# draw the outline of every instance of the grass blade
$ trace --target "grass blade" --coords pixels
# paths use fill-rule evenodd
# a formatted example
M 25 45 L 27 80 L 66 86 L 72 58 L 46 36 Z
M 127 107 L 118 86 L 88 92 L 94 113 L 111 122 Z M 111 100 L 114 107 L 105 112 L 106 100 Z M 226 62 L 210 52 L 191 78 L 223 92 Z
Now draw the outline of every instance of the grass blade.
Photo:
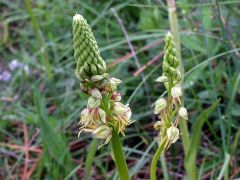
M 192 165 L 197 163 L 196 162 L 197 152 L 200 144 L 201 132 L 202 127 L 204 123 L 209 116 L 215 109 L 217 106 L 219 102 L 219 100 L 216 101 L 216 102 L 211 105 L 208 109 L 203 111 L 199 116 L 194 125 L 192 129 L 194 129 L 191 139 L 190 144 L 184 161 L 185 167 L 187 167 L 189 173 L 193 174 L 192 175 L 191 177 L 197 177 L 197 171 L 196 166 L 194 166 Z

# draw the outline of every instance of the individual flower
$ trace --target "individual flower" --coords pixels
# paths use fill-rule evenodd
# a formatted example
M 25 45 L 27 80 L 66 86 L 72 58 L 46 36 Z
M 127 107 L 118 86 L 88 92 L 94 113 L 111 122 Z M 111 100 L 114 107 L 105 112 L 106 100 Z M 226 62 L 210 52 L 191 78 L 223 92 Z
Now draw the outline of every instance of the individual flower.
M 127 125 L 131 124 L 134 121 L 131 121 L 131 117 L 132 113 L 130 108 L 128 106 L 121 104 L 123 103 L 115 102 L 113 106 L 113 114 L 114 122 L 115 126 L 118 131 L 119 134 L 121 132 L 123 135 L 124 133 L 124 131 Z
M 178 115 L 183 118 L 183 119 L 188 120 L 188 115 L 187 111 L 185 107 L 180 107 L 179 112 L 178 110 Z
M 180 87 L 176 86 L 172 88 L 171 89 L 171 93 L 172 97 L 176 98 L 180 98 L 178 97 L 182 96 L 182 92 Z
M 90 98 L 89 96 L 87 107 L 91 109 L 99 107 L 101 103 L 101 99 L 93 97 L 92 95 Z
M 82 131 L 91 132 L 92 132 L 100 125 L 98 124 L 106 123 L 106 115 L 105 111 L 100 108 L 88 109 L 90 108 L 85 108 L 81 113 L 80 120 L 79 124 L 81 125 L 79 134 L 79 136 Z
M 118 101 L 117 102 L 121 101 L 121 94 L 117 92 L 114 92 L 112 95 L 111 99 L 114 101 Z
M 168 81 L 168 77 L 164 75 L 163 75 L 159 77 L 154 81 L 163 83 Z
M 119 102 L 114 102 L 113 109 L 113 113 L 116 115 L 121 115 L 127 112 L 131 111 L 131 109 L 127 106 Z
M 105 82 L 107 83 L 103 85 L 106 90 L 112 92 L 116 91 L 117 87 L 121 82 L 122 81 L 116 78 L 109 78 L 111 79 L 107 79 L 109 80 Z
M 170 143 L 175 143 L 179 137 L 179 129 L 173 126 L 171 126 L 171 127 L 167 129 L 167 136 Z
M 103 98 L 102 97 L 101 93 L 97 88 L 93 88 L 90 92 L 93 97 L 99 99 Z
M 97 148 L 101 148 L 104 145 L 108 144 L 112 137 L 112 129 L 106 125 L 102 125 L 100 126 L 91 133 L 93 134 L 95 138 L 100 139 L 105 139 L 105 140 L 104 144 L 101 145 Z
M 106 125 L 102 125 L 100 126 L 96 129 L 93 131 L 94 136 L 99 139 L 106 139 L 110 136 L 111 138 L 111 135 L 112 129 L 110 128 Z
M 154 125 L 154 129 L 158 131 L 164 126 L 164 121 L 157 121 Z
M 159 99 L 155 102 L 154 113 L 154 114 L 158 114 L 164 109 L 167 107 L 167 101 L 165 99 L 161 98 Z

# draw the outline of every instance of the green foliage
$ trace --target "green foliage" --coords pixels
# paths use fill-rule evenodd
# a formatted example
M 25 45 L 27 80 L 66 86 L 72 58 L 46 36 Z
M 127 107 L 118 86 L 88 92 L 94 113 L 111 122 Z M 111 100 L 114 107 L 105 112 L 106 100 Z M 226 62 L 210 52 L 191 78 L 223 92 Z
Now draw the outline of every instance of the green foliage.
M 39 89 L 34 89 L 34 102 L 39 119 L 39 125 L 41 129 L 41 135 L 43 142 L 45 151 L 44 152 L 44 157 L 50 159 L 54 158 L 53 159 L 57 162 L 57 166 L 55 166 L 55 169 L 58 169 L 58 174 L 62 174 L 63 177 L 69 172 L 71 171 L 72 167 L 71 155 L 70 155 L 67 144 L 64 138 L 62 138 L 60 134 L 55 132 L 55 131 L 48 121 L 51 119 L 48 117 L 48 113 L 45 106 L 44 96 L 42 98 L 38 90 Z M 51 164 L 48 170 L 47 168 L 47 173 L 51 173 L 51 168 L 52 170 Z

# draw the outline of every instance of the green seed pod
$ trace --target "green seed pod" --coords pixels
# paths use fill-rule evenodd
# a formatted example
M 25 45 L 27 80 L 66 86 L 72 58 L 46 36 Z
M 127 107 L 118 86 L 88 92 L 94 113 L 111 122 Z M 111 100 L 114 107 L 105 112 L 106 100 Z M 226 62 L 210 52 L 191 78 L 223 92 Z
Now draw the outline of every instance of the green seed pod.
M 179 79 L 179 75 L 177 71 L 177 68 L 179 64 L 179 61 L 176 56 L 176 49 L 175 44 L 173 38 L 173 37 L 170 32 L 168 32 L 165 38 L 165 45 L 164 49 L 165 51 L 163 63 L 163 71 L 166 76 L 170 79 Z
M 105 62 L 100 55 L 100 52 L 96 41 L 94 37 L 90 27 L 87 22 L 80 14 L 76 14 L 73 18 L 73 43 L 74 55 L 76 62 L 77 66 L 75 71 L 76 75 L 79 80 L 84 81 L 85 79 L 89 79 L 94 75 L 101 75 L 105 73 L 106 71 L 106 66 Z

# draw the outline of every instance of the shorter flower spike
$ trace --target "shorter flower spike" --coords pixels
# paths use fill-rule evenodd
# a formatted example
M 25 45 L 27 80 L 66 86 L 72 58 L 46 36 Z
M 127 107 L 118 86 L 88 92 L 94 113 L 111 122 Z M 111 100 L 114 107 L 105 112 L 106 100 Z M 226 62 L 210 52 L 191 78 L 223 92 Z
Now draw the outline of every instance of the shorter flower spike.
M 76 14 L 73 18 L 73 41 L 74 55 L 77 66 L 75 72 L 76 76 L 80 81 L 80 87 L 81 91 L 89 96 L 87 106 L 81 113 L 80 122 L 78 123 L 80 126 L 79 136 L 81 132 L 85 132 L 92 133 L 93 136 L 98 139 L 103 139 L 106 141 L 99 148 L 106 144 L 111 140 L 112 136 L 112 131 L 114 130 L 124 135 L 124 133 L 126 126 L 132 123 L 131 116 L 132 115 L 131 110 L 128 106 L 123 104 L 119 102 L 121 99 L 121 95 L 116 91 L 118 86 L 121 82 L 121 80 L 111 77 L 106 72 L 106 65 L 100 54 L 97 44 L 90 27 L 87 22 L 80 14 Z
M 163 65 L 163 71 L 162 76 L 157 78 L 156 82 L 160 82 L 164 84 L 167 90 L 167 98 L 159 98 L 155 103 L 154 114 L 157 114 L 160 120 L 154 124 L 154 128 L 159 131 L 158 140 L 162 141 L 168 137 L 168 142 L 167 140 L 169 146 L 177 140 L 179 136 L 179 131 L 177 128 L 180 119 L 184 120 L 188 120 L 187 110 L 183 107 L 181 107 L 183 103 L 181 101 L 182 91 L 179 85 L 181 79 L 181 75 L 179 69 L 178 71 L 179 62 L 176 55 L 176 50 L 175 43 L 173 37 L 169 31 L 165 38 L 164 56 Z

